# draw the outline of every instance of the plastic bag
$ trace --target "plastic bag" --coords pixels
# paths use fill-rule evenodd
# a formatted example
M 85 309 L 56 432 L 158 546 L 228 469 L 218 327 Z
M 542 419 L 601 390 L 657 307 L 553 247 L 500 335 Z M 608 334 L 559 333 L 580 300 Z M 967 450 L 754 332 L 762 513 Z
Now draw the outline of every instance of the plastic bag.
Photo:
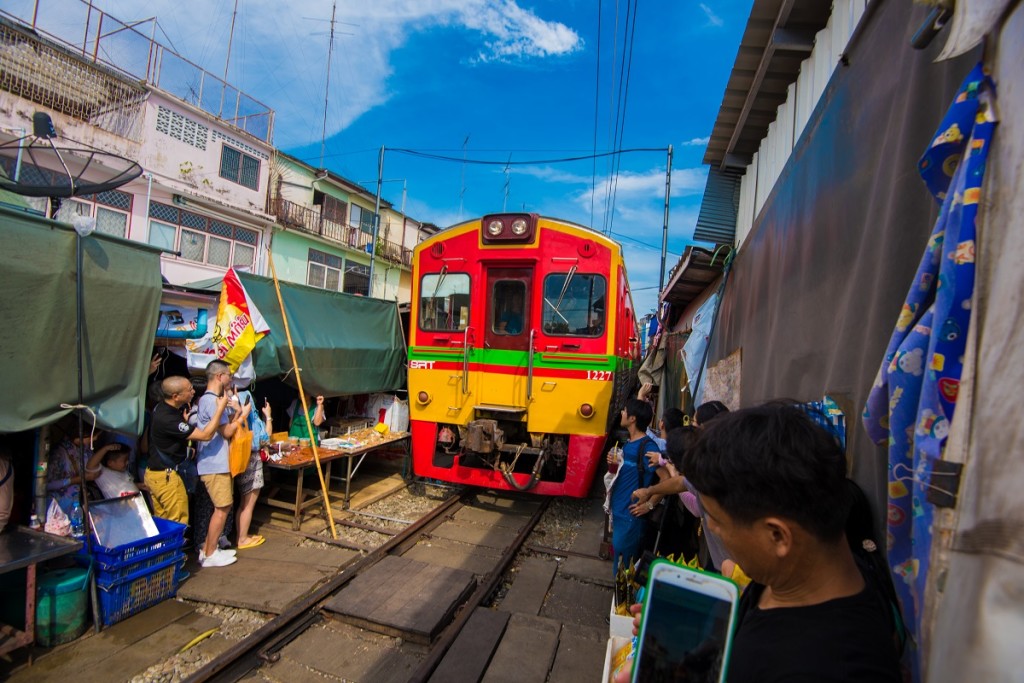
M 71 536 L 71 521 L 67 515 L 60 506 L 56 498 L 52 498 L 48 510 L 44 530 L 48 533 L 61 536 Z
M 369 399 L 367 407 L 367 415 L 372 419 L 376 419 L 380 423 L 386 424 L 391 432 L 407 432 L 409 428 L 409 410 L 408 401 L 403 400 L 392 394 L 372 394 Z
M 247 469 L 252 453 L 253 434 L 244 423 L 240 423 L 229 443 L 229 462 L 230 472 L 232 477 L 240 475 Z

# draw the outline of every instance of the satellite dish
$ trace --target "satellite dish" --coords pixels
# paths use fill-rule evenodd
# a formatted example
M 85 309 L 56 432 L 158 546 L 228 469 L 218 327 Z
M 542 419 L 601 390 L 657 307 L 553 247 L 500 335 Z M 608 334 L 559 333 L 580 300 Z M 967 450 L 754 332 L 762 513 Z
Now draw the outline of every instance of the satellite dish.
M 62 139 L 56 132 L 49 114 L 38 112 L 33 115 L 33 133 L 0 145 L 0 157 L 9 168 L 17 168 L 19 156 L 21 168 L 16 178 L 0 172 L 0 188 L 25 196 L 58 199 L 99 193 L 116 188 L 139 177 L 144 171 L 138 163 L 113 153 L 90 148 L 84 144 Z M 27 169 L 27 164 L 34 167 L 30 173 Z

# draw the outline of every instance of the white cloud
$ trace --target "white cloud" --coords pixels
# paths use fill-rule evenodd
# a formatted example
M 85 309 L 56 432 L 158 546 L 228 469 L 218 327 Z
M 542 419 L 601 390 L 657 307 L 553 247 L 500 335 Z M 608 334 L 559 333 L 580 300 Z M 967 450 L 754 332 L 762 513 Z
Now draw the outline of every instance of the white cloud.
M 720 27 L 724 25 L 723 19 L 714 13 L 712 9 L 706 3 L 700 3 L 699 6 L 707 17 L 709 24 L 716 27 Z
M 592 176 L 586 176 L 563 171 L 557 168 L 546 166 L 515 166 L 510 169 L 512 173 L 520 175 L 526 175 L 551 182 L 564 184 L 579 185 L 590 185 L 592 182 Z
M 582 40 L 577 33 L 562 23 L 544 21 L 531 12 L 520 8 L 514 0 L 505 0 L 501 2 L 473 3 L 459 14 L 466 28 L 474 29 L 493 39 L 485 41 L 486 50 L 479 51 L 477 58 L 482 62 L 497 60 L 505 61 L 525 57 L 541 57 L 568 54 L 581 48 Z
M 611 185 L 616 203 L 626 201 L 637 198 L 655 199 L 664 197 L 665 187 L 665 170 L 655 169 L 643 173 L 628 172 L 620 173 L 617 180 L 613 177 L 599 178 L 594 194 L 599 203 L 604 200 Z M 672 173 L 671 196 L 675 198 L 695 195 L 703 192 L 706 180 L 707 167 L 674 169 Z M 576 196 L 578 202 L 590 206 L 591 192 L 589 187 Z
M 687 141 L 682 142 L 680 146 L 695 146 L 702 147 L 707 145 L 711 137 L 707 136 L 708 137 L 694 138 Z
M 477 52 L 464 55 L 465 61 L 478 63 L 539 59 L 570 54 L 581 49 L 583 40 L 575 30 L 558 21 L 549 21 L 512 0 L 374 0 L 370 2 L 339 2 L 326 133 L 330 138 L 391 96 L 387 81 L 392 74 L 391 54 L 405 44 L 411 34 L 439 27 L 457 28 L 477 37 Z M 247 0 L 238 6 L 228 81 L 276 112 L 275 145 L 288 148 L 320 141 L 331 3 L 320 0 Z M 210 3 L 206 0 L 149 0 L 143 13 L 137 0 L 95 0 L 94 5 L 125 22 L 155 15 L 170 41 L 157 32 L 159 42 L 170 43 L 186 58 L 218 76 L 222 74 L 232 16 L 231 3 Z

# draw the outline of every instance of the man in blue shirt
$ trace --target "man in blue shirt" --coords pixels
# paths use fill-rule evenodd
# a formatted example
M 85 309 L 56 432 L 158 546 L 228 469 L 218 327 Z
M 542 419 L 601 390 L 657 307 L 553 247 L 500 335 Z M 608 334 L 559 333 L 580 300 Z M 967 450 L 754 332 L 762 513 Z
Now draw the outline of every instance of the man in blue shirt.
M 200 562 L 203 568 L 225 566 L 235 562 L 234 552 L 218 549 L 218 540 L 223 530 L 233 503 L 232 484 L 229 461 L 229 440 L 236 432 L 240 424 L 246 421 L 252 405 L 238 406 L 237 402 L 233 405 L 237 410 L 231 418 L 225 410 L 220 416 L 216 434 L 211 440 L 198 444 L 197 470 L 214 506 L 205 541 L 200 554 Z M 218 402 L 223 393 L 231 388 L 232 374 L 229 367 L 224 361 L 214 360 L 207 367 L 207 390 L 199 399 L 197 410 L 198 428 L 203 429 L 216 418 Z
M 629 398 L 621 412 L 620 425 L 628 430 L 629 440 L 622 448 L 623 460 L 619 467 L 611 492 L 610 503 L 612 522 L 612 539 L 614 563 L 613 572 L 617 571 L 620 560 L 626 567 L 634 560 L 639 559 L 641 545 L 646 531 L 647 519 L 633 515 L 630 511 L 632 492 L 638 488 L 649 486 L 656 471 L 646 454 L 659 451 L 657 444 L 645 433 L 654 415 L 650 404 L 637 398 Z

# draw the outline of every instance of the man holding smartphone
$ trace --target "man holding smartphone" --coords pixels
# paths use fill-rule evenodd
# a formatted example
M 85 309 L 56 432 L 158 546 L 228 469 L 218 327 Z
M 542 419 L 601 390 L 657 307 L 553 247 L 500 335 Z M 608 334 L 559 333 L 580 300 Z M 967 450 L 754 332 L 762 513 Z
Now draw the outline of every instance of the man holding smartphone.
M 846 479 L 846 458 L 836 438 L 817 424 L 800 408 L 792 404 L 772 403 L 719 416 L 705 429 L 696 446 L 683 456 L 683 470 L 703 504 L 710 530 L 717 534 L 731 556 L 753 580 L 741 597 L 728 670 L 729 683 L 769 683 L 777 681 L 900 683 L 894 606 L 879 588 L 878 578 L 859 566 L 844 535 L 852 498 Z

